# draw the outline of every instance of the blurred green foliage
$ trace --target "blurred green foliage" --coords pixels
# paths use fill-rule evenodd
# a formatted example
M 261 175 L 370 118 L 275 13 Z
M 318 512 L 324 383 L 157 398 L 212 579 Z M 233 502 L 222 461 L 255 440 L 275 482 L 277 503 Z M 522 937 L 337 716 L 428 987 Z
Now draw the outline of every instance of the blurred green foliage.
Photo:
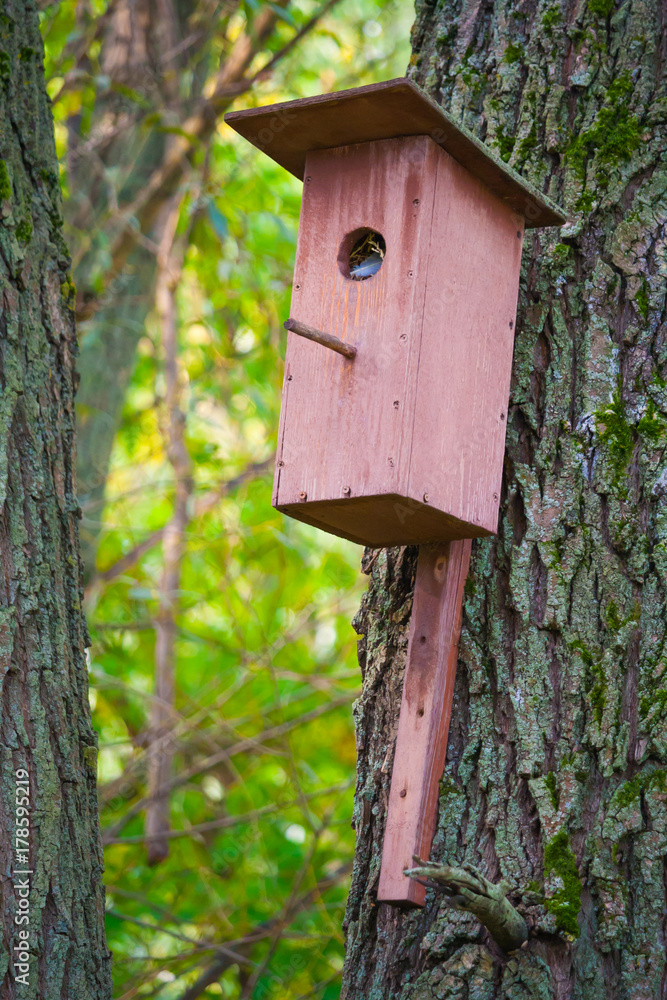
M 209 998 L 337 998 L 343 955 L 342 918 L 354 840 L 350 824 L 355 753 L 351 703 L 359 684 L 354 635 L 349 623 L 365 584 L 358 569 L 360 549 L 280 516 L 271 507 L 271 471 L 247 475 L 252 464 L 271 462 L 278 427 L 283 349 L 302 185 L 220 123 L 209 149 L 195 151 L 178 227 L 189 242 L 177 295 L 181 368 L 185 383 L 186 439 L 196 477 L 180 591 L 172 596 L 178 633 L 173 736 L 176 751 L 171 798 L 172 839 L 169 859 L 152 868 L 146 864 L 142 809 L 146 788 L 146 735 L 153 688 L 155 629 L 163 557 L 159 535 L 117 574 L 102 575 L 170 520 L 175 486 L 164 448 L 164 373 L 159 324 L 153 311 L 146 325 L 116 439 L 94 579 L 87 592 L 90 648 L 91 703 L 100 737 L 99 778 L 108 892 L 107 936 L 114 955 L 115 997 L 181 999 L 213 962 L 227 956 L 229 968 L 197 995 Z M 406 0 L 344 0 L 234 107 L 285 100 L 402 75 L 407 65 L 412 11 Z M 67 169 L 68 123 L 75 115 L 84 136 L 99 97 L 110 87 L 96 65 L 109 0 L 61 0 L 42 12 L 48 91 L 53 98 L 64 198 L 71 197 Z M 280 49 L 317 8 L 307 0 L 285 7 L 270 46 Z M 81 6 L 100 29 L 88 44 L 86 70 L 74 73 L 72 51 L 82 31 Z M 224 52 L 212 24 L 208 62 L 193 66 L 192 73 L 209 72 Z M 250 0 L 232 13 L 240 32 L 262 6 Z M 146 128 L 176 128 L 176 124 L 147 110 Z M 103 290 L 104 268 L 96 278 Z

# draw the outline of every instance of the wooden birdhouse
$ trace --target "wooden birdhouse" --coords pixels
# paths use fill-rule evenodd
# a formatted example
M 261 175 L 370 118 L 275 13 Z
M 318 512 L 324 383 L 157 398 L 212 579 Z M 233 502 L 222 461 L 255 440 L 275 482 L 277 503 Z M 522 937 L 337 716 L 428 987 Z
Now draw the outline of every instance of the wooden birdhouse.
M 385 824 L 378 900 L 403 905 L 423 905 L 425 888 L 404 875 L 415 854 L 427 859 L 436 823 L 439 781 L 444 766 L 456 668 L 462 601 L 472 539 L 497 531 L 523 229 L 565 222 L 562 212 L 508 168 L 408 80 L 402 80 L 226 115 L 228 124 L 304 182 L 293 289 L 282 406 L 273 500 L 277 509 L 332 533 L 374 547 L 408 544 L 420 545 L 402 699 Z
M 519 274 L 524 227 L 552 225 L 564 221 L 558 209 L 506 167 L 408 80 L 402 79 L 342 92 L 228 114 L 225 122 L 304 182 L 289 328 L 303 335 L 288 337 L 273 503 L 281 512 L 357 542 L 374 547 L 484 536 L 497 529 Z

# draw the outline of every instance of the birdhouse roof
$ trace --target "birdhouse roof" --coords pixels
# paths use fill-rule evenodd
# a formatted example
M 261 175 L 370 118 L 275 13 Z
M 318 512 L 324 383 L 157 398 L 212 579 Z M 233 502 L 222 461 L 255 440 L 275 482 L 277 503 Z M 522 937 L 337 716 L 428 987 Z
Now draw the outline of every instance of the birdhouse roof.
M 308 151 L 327 149 L 359 143 L 408 136 L 428 135 L 499 197 L 525 218 L 526 228 L 560 225 L 567 220 L 561 209 L 511 169 L 488 147 L 459 124 L 414 83 L 405 77 L 381 83 L 313 97 L 225 114 L 226 123 L 302 181 Z

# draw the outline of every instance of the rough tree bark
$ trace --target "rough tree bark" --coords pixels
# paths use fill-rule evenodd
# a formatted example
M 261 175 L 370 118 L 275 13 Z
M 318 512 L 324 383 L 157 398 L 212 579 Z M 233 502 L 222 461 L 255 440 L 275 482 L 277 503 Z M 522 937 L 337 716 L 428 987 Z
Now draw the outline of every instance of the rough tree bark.
M 449 909 L 442 894 L 429 893 L 424 911 L 403 912 L 375 900 L 410 610 L 415 553 L 406 549 L 365 556 L 372 582 L 356 621 L 365 689 L 356 709 L 359 763 L 355 818 L 358 842 L 347 916 L 348 945 L 342 997 L 402 1000 L 471 998 L 637 1000 L 667 997 L 666 932 L 667 768 L 667 688 L 665 682 L 667 535 L 667 287 L 666 33 L 662 0 L 523 0 L 418 0 L 410 74 L 490 146 L 569 210 L 572 222 L 561 231 L 529 234 L 525 247 L 498 537 L 474 543 L 466 596 L 453 717 L 432 859 L 454 866 L 473 864 L 489 881 L 510 883 L 509 897 L 529 923 L 529 942 L 515 954 L 504 954 L 471 913 Z
M 87 635 L 83 615 L 74 468 L 75 327 L 69 257 L 62 236 L 61 202 L 50 104 L 46 93 L 37 6 L 33 0 L 1 0 L 0 7 L 0 347 L 0 676 L 2 687 L 0 825 L 2 945 L 0 949 L 0 997 L 81 1000 L 111 1000 L 110 956 L 104 938 L 104 897 L 96 790 L 97 740 L 91 726 L 85 653 Z M 17 776 L 30 776 L 30 859 L 18 857 L 16 837 L 27 825 L 23 812 L 17 812 Z M 29 971 L 12 969 L 21 930 L 29 930 Z M 25 877 L 29 882 L 29 925 L 14 920 L 26 912 Z M 12 876 L 18 867 L 33 872 L 27 877 Z

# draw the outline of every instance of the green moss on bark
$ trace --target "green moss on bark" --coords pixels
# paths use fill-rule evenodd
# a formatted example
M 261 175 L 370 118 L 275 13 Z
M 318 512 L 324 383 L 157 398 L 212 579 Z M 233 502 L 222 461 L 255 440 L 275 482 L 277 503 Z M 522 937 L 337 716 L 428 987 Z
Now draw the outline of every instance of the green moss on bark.
M 545 779 L 545 783 L 548 789 L 553 807 L 557 810 L 559 806 L 560 798 L 555 774 L 553 772 L 549 772 Z
M 593 14 L 599 17 L 606 17 L 610 16 L 614 9 L 615 4 L 615 0 L 588 0 L 588 10 Z
M 19 222 L 16 228 L 16 236 L 19 241 L 27 244 L 31 239 L 33 227 L 31 221 L 24 219 Z
M 12 186 L 6 162 L 4 160 L 0 160 L 0 200 L 10 200 L 12 197 Z
M 634 802 L 639 800 L 642 792 L 649 792 L 654 790 L 662 794 L 667 793 L 667 770 L 662 769 L 641 773 L 632 779 L 623 783 L 616 792 L 615 797 L 616 805 L 621 809 L 626 808 Z
M 567 832 L 562 830 L 545 846 L 544 857 L 544 870 L 545 878 L 555 877 L 563 886 L 545 899 L 545 908 L 556 917 L 556 929 L 575 938 L 579 936 L 580 931 L 577 918 L 581 907 L 582 884 L 580 879 L 575 856 L 572 850 Z
M 642 129 L 639 119 L 631 113 L 629 105 L 634 88 L 628 72 L 621 75 L 609 86 L 604 104 L 589 127 L 580 132 L 575 133 L 569 146 L 565 151 L 566 161 L 575 174 L 584 182 L 587 178 L 588 163 L 592 160 L 595 168 L 595 182 L 598 188 L 604 189 L 609 183 L 610 171 L 620 163 L 629 161 L 641 142 Z M 584 214 L 590 210 L 595 192 L 584 190 L 578 199 L 577 206 Z

